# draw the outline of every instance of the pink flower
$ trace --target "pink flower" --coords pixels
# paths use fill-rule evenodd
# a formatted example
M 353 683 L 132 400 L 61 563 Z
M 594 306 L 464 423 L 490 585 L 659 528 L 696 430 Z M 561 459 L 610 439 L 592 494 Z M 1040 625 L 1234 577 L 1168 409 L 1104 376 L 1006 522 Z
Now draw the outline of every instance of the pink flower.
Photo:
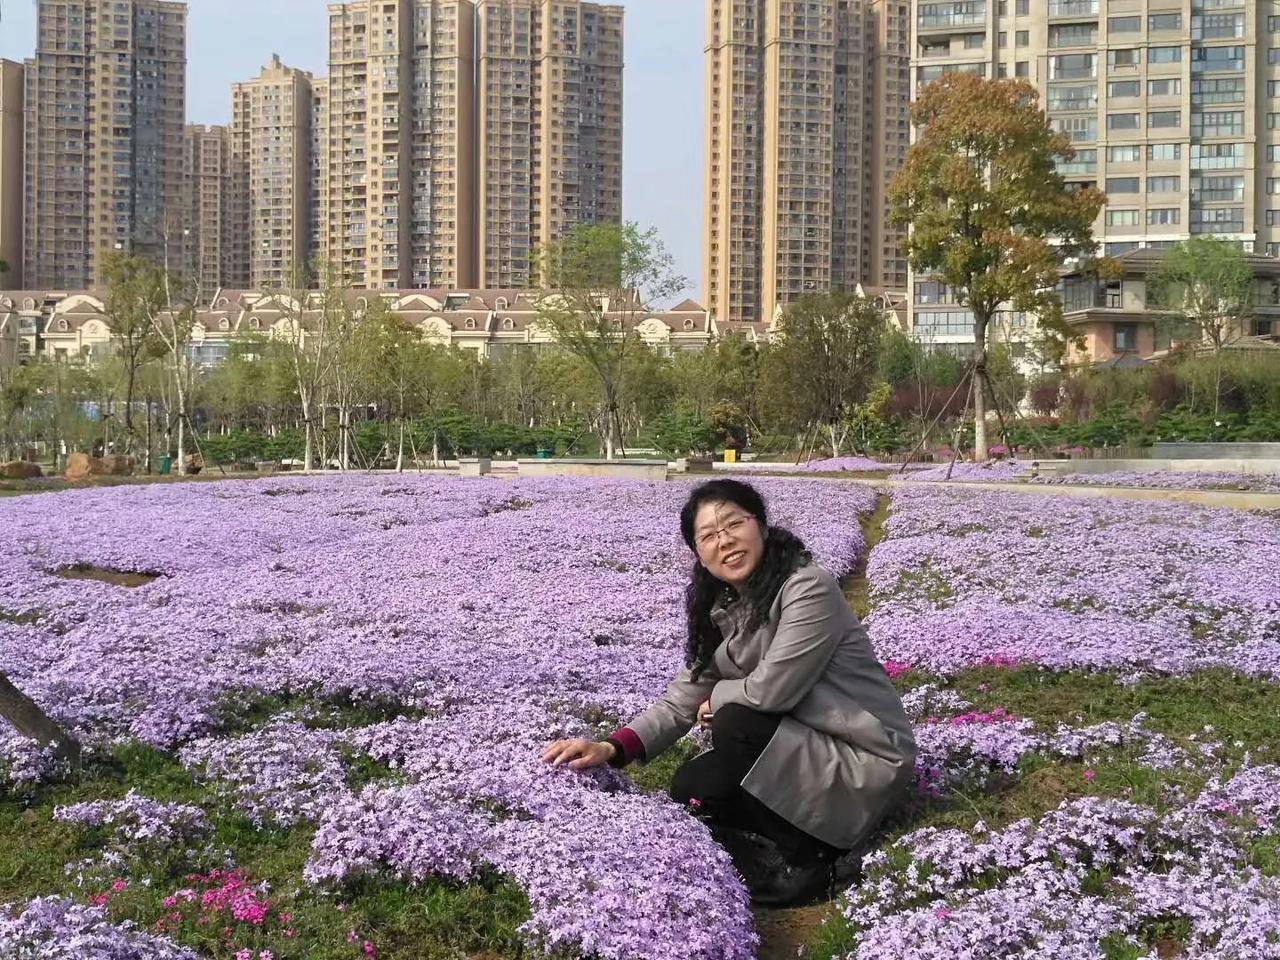
M 259 960 L 274 960 L 274 954 L 269 950 L 262 950 L 259 954 Z
M 357 943 L 360 939 L 355 930 L 353 929 L 348 931 L 347 938 L 348 943 Z
M 939 908 L 934 911 L 935 917 L 940 920 L 947 920 L 951 914 L 951 910 L 944 908 Z
M 371 960 L 375 957 L 376 953 L 375 947 L 371 941 L 366 940 L 363 944 L 363 951 L 365 956 Z
M 243 949 L 236 952 L 233 960 L 253 960 L 252 950 L 248 949 Z
M 1086 782 L 1093 782 L 1096 778 L 1096 772 L 1091 769 L 1084 771 L 1083 777 Z
M 122 879 L 116 879 L 111 886 L 111 890 L 116 893 L 124 892 L 127 888 L 127 883 Z
M 109 894 L 104 893 L 100 894 L 94 895 L 88 898 L 89 903 L 94 906 L 105 906 L 110 900 Z

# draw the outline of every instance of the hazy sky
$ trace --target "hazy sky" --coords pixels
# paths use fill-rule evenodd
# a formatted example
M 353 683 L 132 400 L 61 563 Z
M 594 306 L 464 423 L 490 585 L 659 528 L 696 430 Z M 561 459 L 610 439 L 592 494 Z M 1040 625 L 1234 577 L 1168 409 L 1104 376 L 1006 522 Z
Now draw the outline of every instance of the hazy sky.
M 702 75 L 703 7 L 701 0 L 623 0 L 626 14 L 624 217 L 656 228 L 675 258 L 678 271 L 691 280 L 690 295 L 700 296 L 701 248 L 703 83 Z M 188 121 L 195 123 L 228 123 L 230 118 L 230 84 L 253 77 L 275 52 L 287 63 L 321 75 L 327 72 L 327 0 L 190 0 L 188 43 Z M 35 0 L 0 0 L 0 58 L 21 60 L 32 55 L 35 43 Z

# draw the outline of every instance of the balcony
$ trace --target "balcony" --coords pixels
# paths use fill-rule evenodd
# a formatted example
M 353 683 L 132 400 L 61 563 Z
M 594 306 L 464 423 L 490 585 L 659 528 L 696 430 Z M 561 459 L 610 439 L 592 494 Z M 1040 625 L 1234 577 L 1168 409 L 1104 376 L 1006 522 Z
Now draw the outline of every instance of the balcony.
M 1048 7 L 1048 17 L 1053 18 L 1084 18 L 1097 16 L 1099 7 L 1098 0 L 1050 0 Z
M 954 2 L 922 4 L 919 9 L 917 20 L 918 30 L 924 32 L 947 31 L 960 27 L 985 26 L 987 13 L 985 0 L 955 0 Z

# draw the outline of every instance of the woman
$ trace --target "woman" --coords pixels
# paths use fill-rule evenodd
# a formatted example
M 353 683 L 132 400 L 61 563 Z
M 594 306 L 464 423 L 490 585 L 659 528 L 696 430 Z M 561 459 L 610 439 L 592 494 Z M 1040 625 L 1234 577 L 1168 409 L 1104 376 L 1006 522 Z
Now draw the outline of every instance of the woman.
M 652 707 L 604 741 L 557 740 L 544 750 L 543 760 L 574 769 L 652 761 L 698 723 L 710 726 L 713 748 L 680 766 L 672 780 L 671 795 L 703 819 L 731 853 L 757 904 L 780 905 L 810 901 L 828 892 L 834 860 L 866 838 L 906 789 L 914 769 L 915 743 L 902 704 L 834 577 L 815 563 L 799 538 L 783 528 L 768 526 L 765 502 L 751 485 L 727 479 L 704 483 L 693 491 L 681 514 L 681 533 L 697 557 L 686 593 L 687 632 L 686 667 Z

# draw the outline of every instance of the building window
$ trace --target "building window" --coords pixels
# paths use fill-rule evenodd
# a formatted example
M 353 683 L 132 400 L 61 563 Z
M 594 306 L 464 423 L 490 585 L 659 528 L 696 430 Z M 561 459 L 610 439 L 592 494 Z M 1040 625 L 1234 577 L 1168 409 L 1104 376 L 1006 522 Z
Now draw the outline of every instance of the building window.
M 1140 81 L 1134 80 L 1126 80 L 1124 81 L 1109 81 L 1107 84 L 1107 95 L 1108 99 L 1114 99 L 1136 97 L 1140 95 L 1141 89 Z
M 1181 55 L 1182 51 L 1180 46 L 1162 46 L 1148 48 L 1148 64 L 1168 64 L 1181 62 Z
M 1147 224 L 1150 226 L 1163 226 L 1178 225 L 1180 222 L 1180 208 L 1157 208 L 1147 210 Z
M 1267 178 L 1266 183 L 1266 194 L 1272 196 L 1280 194 L 1280 178 Z
M 1003 62 L 996 64 L 996 75 L 997 79 L 1006 79 L 1008 76 L 1008 64 Z
M 1055 117 L 1050 119 L 1055 132 L 1067 133 L 1073 143 L 1082 142 L 1092 142 L 1097 140 L 1097 122 L 1095 116 L 1075 116 L 1071 117 Z
M 1106 183 L 1106 194 L 1135 194 L 1139 192 L 1139 184 L 1140 182 L 1138 177 L 1120 177 L 1116 178 L 1107 178 Z
M 1194 203 L 1204 203 L 1242 201 L 1244 197 L 1244 178 L 1240 176 L 1224 175 L 1193 178 L 1191 186 L 1191 198 Z
M 1280 47 L 1272 47 L 1267 49 L 1267 63 L 1270 65 L 1280 64 Z
M 1268 129 L 1271 130 L 1280 129 L 1280 113 L 1276 113 L 1272 112 L 1267 114 L 1266 124 Z
M 1271 33 L 1280 33 L 1280 15 L 1269 15 L 1267 20 L 1268 24 L 1268 31 Z
M 1015 35 L 1015 43 L 1017 47 L 1024 47 L 1029 46 L 1029 31 L 1025 30 L 1018 30 Z
M 1097 34 L 1096 27 L 1092 24 L 1051 26 L 1049 30 L 1048 43 L 1050 48 L 1084 46 L 1095 47 L 1097 43 Z M 1019 31 L 1020 36 L 1026 37 L 1029 31 Z M 1018 45 L 1023 46 L 1029 45 L 1025 42 Z
M 1181 82 L 1180 78 L 1168 78 L 1148 81 L 1148 96 L 1154 97 L 1167 96 L 1176 96 L 1181 94 Z
M 1135 67 L 1138 63 L 1138 50 L 1130 48 L 1128 49 L 1117 49 L 1108 51 L 1108 68 L 1125 67 Z
M 1244 232 L 1244 207 L 1225 207 L 1227 208 L 1191 209 L 1190 231 L 1193 235 L 1208 234 L 1230 234 Z
M 1280 209 L 1269 209 L 1264 212 L 1265 227 L 1275 227 L 1280 226 Z
M 1242 136 L 1244 132 L 1244 116 L 1243 111 L 1207 111 L 1192 115 L 1191 132 L 1192 137 Z
M 1117 324 L 1113 325 L 1114 333 L 1114 351 L 1123 352 L 1136 350 L 1136 337 L 1137 329 L 1136 324 Z
M 1148 17 L 1148 29 L 1152 32 L 1171 30 L 1181 30 L 1182 26 L 1182 15 L 1179 13 L 1163 13 L 1159 14 L 1153 14 Z
M 1025 16 L 1029 15 L 1030 4 L 1030 0 L 1016 0 L 1016 14 L 1019 16 Z
M 1224 79 L 1197 79 L 1192 81 L 1192 107 L 1220 104 L 1243 103 L 1245 98 L 1245 78 L 1226 78 Z
M 1181 126 L 1181 113 L 1177 110 L 1169 110 L 1167 111 L 1152 111 L 1148 113 L 1147 120 L 1148 128 L 1160 129 L 1161 128 L 1176 128 Z
M 1110 227 L 1133 226 L 1138 226 L 1138 210 L 1108 210 L 1106 213 L 1106 226 Z
M 1220 143 L 1216 144 L 1191 144 L 1190 166 L 1193 170 L 1214 169 L 1230 169 L 1242 167 L 1245 159 L 1246 145 L 1242 143 Z
M 1147 191 L 1149 194 L 1158 193 L 1177 193 L 1181 192 L 1181 180 L 1180 176 L 1149 176 L 1147 179 Z
M 1049 80 L 1089 79 L 1096 78 L 1096 60 L 1094 54 L 1062 54 L 1049 57 Z
M 1107 129 L 1114 131 L 1136 130 L 1140 129 L 1140 115 L 1137 113 L 1113 113 L 1107 115 Z
M 1212 46 L 1210 47 L 1196 47 L 1192 49 L 1192 73 L 1229 72 L 1239 72 L 1245 70 L 1245 48 L 1241 46 Z
M 1235 38 L 1242 38 L 1244 34 L 1244 14 L 1236 13 L 1214 14 L 1195 15 L 1192 19 L 1191 40 Z
M 1122 255 L 1138 249 L 1140 245 L 1137 241 L 1108 242 L 1104 245 L 1105 255 L 1113 257 Z M 1117 284 L 1114 293 L 1109 285 L 1107 292 L 1107 307 L 1118 308 L 1120 304 L 1119 295 L 1119 285 Z
M 1266 146 L 1266 157 L 1268 162 L 1280 162 L 1280 144 L 1271 144 Z
M 1007 31 L 999 31 L 997 35 L 997 45 L 998 49 L 1006 49 L 1008 45 L 1008 36 Z
M 1141 18 L 1138 16 L 1114 16 L 1108 18 L 1108 33 L 1123 33 L 1140 32 L 1142 28 L 1141 23 Z
M 1029 61 L 1017 61 L 1015 64 L 1015 77 L 1022 78 L 1029 78 Z
M 986 38 L 984 34 L 978 33 L 973 34 L 966 34 L 964 37 L 964 48 L 970 50 L 983 48 Z
M 1172 160 L 1177 160 L 1181 159 L 1181 144 L 1151 144 L 1147 146 L 1147 158 L 1149 161 Z
M 1107 149 L 1107 159 L 1109 163 L 1121 163 L 1138 162 L 1140 158 L 1140 145 L 1124 145 L 1122 146 L 1109 146 Z

